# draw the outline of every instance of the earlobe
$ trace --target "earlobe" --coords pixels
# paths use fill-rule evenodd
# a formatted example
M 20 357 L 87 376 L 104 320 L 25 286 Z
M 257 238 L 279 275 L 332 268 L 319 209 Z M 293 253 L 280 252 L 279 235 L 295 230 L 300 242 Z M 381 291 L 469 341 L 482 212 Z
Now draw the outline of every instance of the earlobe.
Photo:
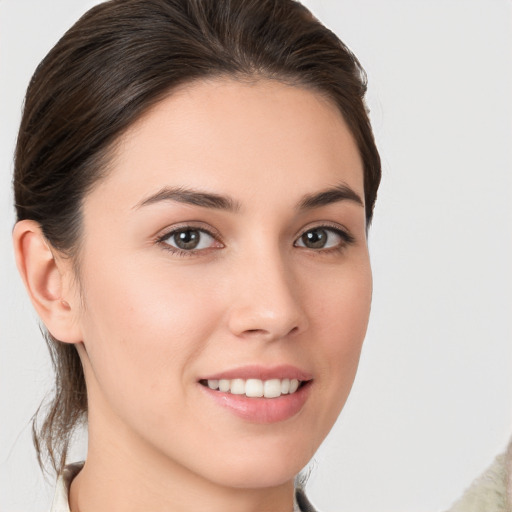
M 16 263 L 21 276 L 32 302 L 39 316 L 53 337 L 63 342 L 76 343 L 81 341 L 81 336 L 79 328 L 76 322 L 76 312 L 73 306 L 74 301 L 65 295 L 72 293 L 68 284 L 71 270 L 65 267 L 64 261 L 58 261 L 45 238 L 39 224 L 32 220 L 21 220 L 15 226 L 13 232 L 13 240 Z

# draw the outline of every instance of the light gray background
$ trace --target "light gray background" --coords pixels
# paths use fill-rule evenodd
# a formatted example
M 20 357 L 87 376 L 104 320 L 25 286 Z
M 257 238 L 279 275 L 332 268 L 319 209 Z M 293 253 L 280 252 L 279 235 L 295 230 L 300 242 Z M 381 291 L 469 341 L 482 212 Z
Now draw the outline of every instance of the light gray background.
M 375 285 L 372 317 L 356 384 L 338 424 L 316 456 L 317 463 L 310 480 L 309 495 L 321 510 L 358 512 L 443 511 L 505 446 L 512 431 L 512 269 L 512 55 L 511 2 L 506 0 L 310 0 L 306 4 L 354 50 L 369 73 L 369 101 L 374 128 L 382 156 L 384 177 L 370 239 Z M 89 0 L 0 0 L 0 424 L 0 511 L 5 512 L 34 512 L 48 509 L 54 482 L 45 483 L 38 469 L 30 439 L 29 419 L 51 384 L 46 349 L 38 331 L 37 321 L 15 270 L 10 240 L 13 217 L 10 187 L 12 154 L 24 91 L 36 64 L 79 15 L 96 2 Z

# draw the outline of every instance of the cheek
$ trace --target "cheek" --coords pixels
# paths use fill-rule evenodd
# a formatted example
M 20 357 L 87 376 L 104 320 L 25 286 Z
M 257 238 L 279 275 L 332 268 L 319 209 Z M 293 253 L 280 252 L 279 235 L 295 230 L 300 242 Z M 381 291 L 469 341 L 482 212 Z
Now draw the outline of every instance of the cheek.
M 321 377 L 318 383 L 326 397 L 326 408 L 323 412 L 326 425 L 334 423 L 350 392 L 356 373 L 369 318 L 372 294 L 372 279 L 369 261 L 364 261 L 342 269 L 325 282 L 324 293 L 320 293 L 316 299 L 317 309 L 311 316 L 318 334 L 316 348 L 319 353 L 319 365 L 318 372 Z
M 371 305 L 372 293 L 372 279 L 371 270 L 368 258 L 360 258 L 325 275 L 320 282 L 317 278 L 310 288 L 315 289 L 315 294 L 310 304 L 309 308 L 312 312 L 310 316 L 317 329 L 323 333 L 319 338 L 324 341 L 326 350 L 342 354 L 351 352 L 361 346 L 366 332 Z M 341 362 L 341 357 L 335 359 Z
M 200 290 L 193 280 L 187 279 L 187 273 L 166 273 L 159 269 L 136 264 L 136 272 L 119 262 L 114 273 L 97 267 L 94 274 L 89 273 L 84 281 L 84 293 L 86 306 L 81 319 L 84 341 L 95 379 L 112 405 L 133 410 L 133 404 L 138 403 L 154 411 L 172 403 L 179 387 L 190 378 L 191 362 L 203 351 L 210 332 L 214 329 L 220 313 L 216 308 L 218 301 L 214 300 L 204 287 Z
M 188 337 L 195 338 L 208 323 L 215 304 L 207 284 L 188 278 L 187 272 L 171 272 L 161 268 L 141 265 L 133 261 L 127 269 L 118 264 L 113 271 L 99 269 L 86 280 L 85 292 L 86 304 L 84 321 L 103 331 L 102 335 L 111 338 L 123 338 L 127 349 L 144 348 L 147 343 L 153 344 L 166 339 L 165 345 L 179 353 L 187 346 L 178 341 Z M 89 339 L 94 340 L 95 336 L 91 335 Z

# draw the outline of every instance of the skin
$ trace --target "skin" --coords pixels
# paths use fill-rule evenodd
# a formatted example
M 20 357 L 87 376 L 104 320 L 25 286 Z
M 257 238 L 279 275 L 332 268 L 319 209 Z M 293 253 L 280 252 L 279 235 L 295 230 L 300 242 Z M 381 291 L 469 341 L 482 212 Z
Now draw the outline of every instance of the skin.
M 173 92 L 131 127 L 118 142 L 108 175 L 85 197 L 79 279 L 74 279 L 71 263 L 47 247 L 35 224 L 24 220 L 15 230 L 18 264 L 39 313 L 52 333 L 63 341 L 76 344 L 84 367 L 89 399 L 89 445 L 86 466 L 72 483 L 70 501 L 73 512 L 106 511 L 291 511 L 294 477 L 312 456 L 333 425 L 348 396 L 355 375 L 369 315 L 372 283 L 366 236 L 362 165 L 358 149 L 339 111 L 317 92 L 263 79 L 250 84 L 227 79 L 196 82 Z M 197 380 L 206 376 L 250 364 L 269 366 L 290 364 L 312 375 L 308 398 L 299 412 L 284 421 L 261 423 L 244 420 L 211 400 Z M 212 208 L 169 199 L 142 203 L 166 187 L 188 189 L 229 197 L 236 209 Z M 202 232 L 200 249 L 183 253 L 172 252 L 174 237 L 161 238 L 174 228 L 187 226 L 212 232 L 212 238 Z M 338 186 L 351 189 L 362 201 L 346 198 L 308 208 L 298 208 L 304 198 Z M 302 235 L 328 225 L 326 247 L 306 247 Z M 337 234 L 335 229 L 348 233 L 350 241 Z

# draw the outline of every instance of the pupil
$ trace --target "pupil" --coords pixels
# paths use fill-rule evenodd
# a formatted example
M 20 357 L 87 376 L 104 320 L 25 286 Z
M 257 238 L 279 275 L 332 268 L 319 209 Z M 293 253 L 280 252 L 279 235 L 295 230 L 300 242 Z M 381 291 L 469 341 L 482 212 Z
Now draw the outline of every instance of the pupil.
M 194 248 L 198 245 L 200 237 L 198 230 L 184 230 L 186 231 L 181 231 L 175 234 L 174 237 L 176 245 L 181 249 L 189 250 Z
M 311 248 L 320 248 L 324 247 L 327 239 L 327 235 L 326 230 L 318 229 L 313 231 L 309 231 L 302 236 L 303 241 L 305 246 Z

